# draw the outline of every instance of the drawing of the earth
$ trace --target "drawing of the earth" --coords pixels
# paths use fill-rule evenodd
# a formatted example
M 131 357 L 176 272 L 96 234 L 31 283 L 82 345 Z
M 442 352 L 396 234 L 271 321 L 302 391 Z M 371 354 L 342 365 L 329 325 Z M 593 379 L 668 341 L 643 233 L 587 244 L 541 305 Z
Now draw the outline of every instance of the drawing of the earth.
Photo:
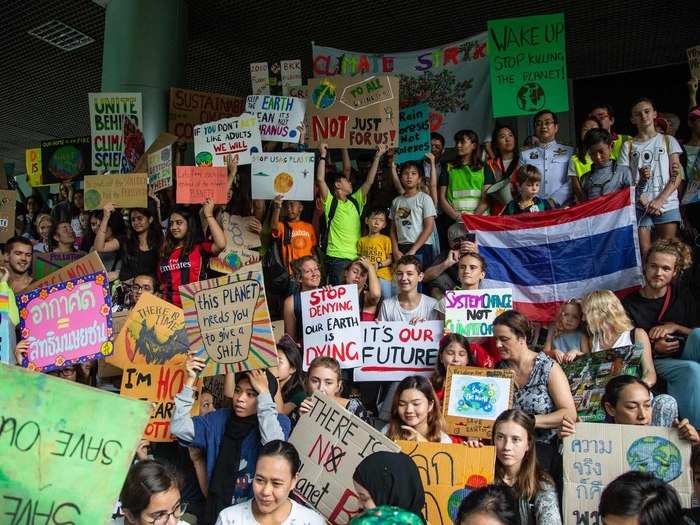
M 455 491 L 449 496 L 447 507 L 449 516 L 453 523 L 456 521 L 458 509 L 463 499 L 469 495 L 473 490 L 469 488 L 463 488 Z
M 336 102 L 337 91 L 335 85 L 328 80 L 324 80 L 312 91 L 311 96 L 312 103 L 319 109 L 326 109 L 332 106 Z
M 632 443 L 627 452 L 627 461 L 631 470 L 651 473 L 665 482 L 669 482 L 679 477 L 682 471 L 682 458 L 679 450 L 673 443 L 659 436 L 651 436 L 638 439 Z
M 545 103 L 545 95 L 544 90 L 538 83 L 530 82 L 522 85 L 519 89 L 516 96 L 516 101 L 519 108 L 524 111 L 530 112 L 534 112 L 542 109 Z
M 494 410 L 494 406 L 497 400 L 497 392 L 495 386 L 492 384 L 476 381 L 463 386 L 462 398 L 458 402 L 457 410 L 461 412 L 478 412 L 488 414 Z

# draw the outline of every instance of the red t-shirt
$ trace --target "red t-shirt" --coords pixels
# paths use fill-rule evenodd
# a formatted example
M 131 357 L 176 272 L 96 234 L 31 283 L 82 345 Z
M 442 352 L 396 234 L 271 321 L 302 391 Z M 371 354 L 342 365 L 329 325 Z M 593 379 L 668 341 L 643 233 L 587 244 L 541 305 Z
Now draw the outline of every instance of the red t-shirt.
M 157 275 L 161 290 L 163 299 L 177 306 L 182 307 L 179 290 L 179 286 L 202 280 L 208 257 L 212 255 L 213 242 L 208 241 L 195 244 L 189 253 L 183 253 L 181 248 L 176 248 L 167 258 L 161 259 L 157 271 Z

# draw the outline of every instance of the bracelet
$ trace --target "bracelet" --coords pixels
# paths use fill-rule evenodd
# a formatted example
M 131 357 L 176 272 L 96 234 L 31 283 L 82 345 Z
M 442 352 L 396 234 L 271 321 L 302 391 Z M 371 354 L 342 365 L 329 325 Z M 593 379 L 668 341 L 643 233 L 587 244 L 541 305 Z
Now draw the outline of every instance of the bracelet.
M 323 161 L 326 162 L 326 157 L 324 156 L 322 156 L 318 159 Z

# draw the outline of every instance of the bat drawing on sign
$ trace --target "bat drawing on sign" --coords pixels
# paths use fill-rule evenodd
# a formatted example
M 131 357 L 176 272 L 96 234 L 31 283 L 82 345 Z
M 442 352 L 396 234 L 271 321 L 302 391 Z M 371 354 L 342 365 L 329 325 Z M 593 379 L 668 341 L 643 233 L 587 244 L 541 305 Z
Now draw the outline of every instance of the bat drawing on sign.
M 185 329 L 183 328 L 174 332 L 166 341 L 160 341 L 153 327 L 147 326 L 145 320 L 139 325 L 140 329 L 136 335 L 130 327 L 128 337 L 126 337 L 126 350 L 129 358 L 133 363 L 136 353 L 142 354 L 148 364 L 166 364 L 174 355 L 186 352 L 189 346 Z

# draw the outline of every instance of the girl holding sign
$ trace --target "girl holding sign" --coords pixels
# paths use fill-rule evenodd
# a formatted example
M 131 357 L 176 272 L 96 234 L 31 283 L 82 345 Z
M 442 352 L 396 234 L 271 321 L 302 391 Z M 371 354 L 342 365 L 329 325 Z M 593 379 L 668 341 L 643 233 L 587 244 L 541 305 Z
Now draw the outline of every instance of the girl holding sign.
M 284 299 L 283 308 L 284 330 L 295 342 L 303 343 L 302 309 L 301 300 L 301 292 L 313 290 L 319 287 L 321 282 L 321 272 L 319 264 L 315 257 L 311 256 L 304 256 L 292 262 L 293 277 L 298 283 L 298 291 Z

